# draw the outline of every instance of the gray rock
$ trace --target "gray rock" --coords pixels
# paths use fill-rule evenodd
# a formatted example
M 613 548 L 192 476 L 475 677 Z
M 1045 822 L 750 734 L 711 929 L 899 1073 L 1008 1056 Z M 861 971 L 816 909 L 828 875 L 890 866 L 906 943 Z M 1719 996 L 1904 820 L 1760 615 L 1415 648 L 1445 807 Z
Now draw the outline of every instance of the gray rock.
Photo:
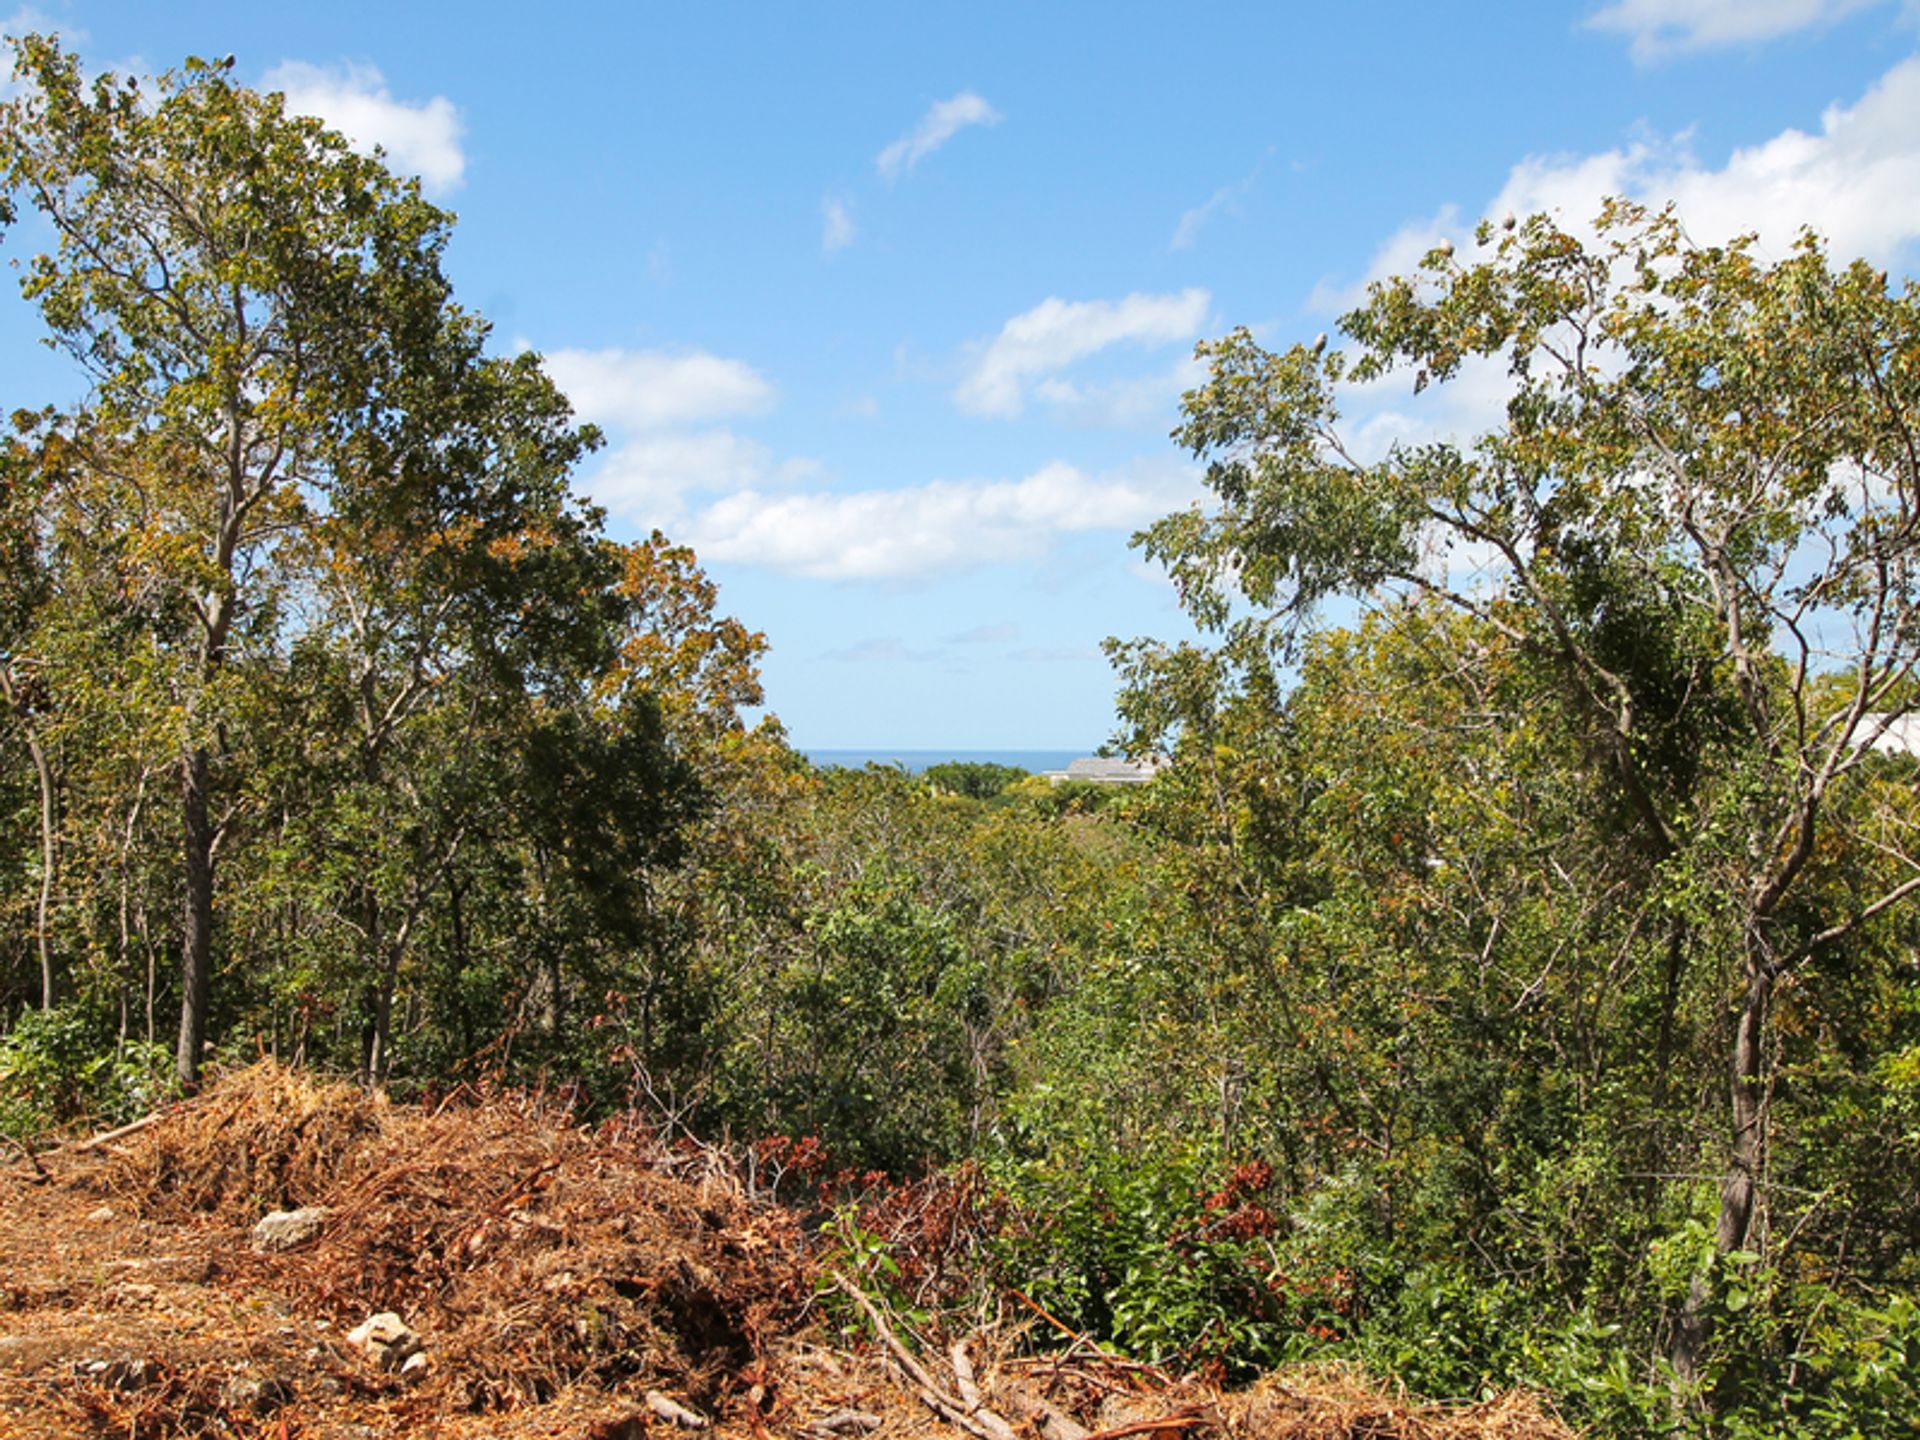
M 292 1386 L 278 1375 L 243 1371 L 229 1378 L 221 1390 L 221 1402 L 226 1409 L 262 1417 L 271 1415 L 292 1402 L 296 1397 Z
M 398 1369 L 421 1348 L 420 1337 L 392 1312 L 380 1312 L 370 1317 L 347 1335 L 349 1343 L 365 1351 L 385 1369 Z
M 321 1232 L 331 1212 L 324 1206 L 312 1206 L 289 1211 L 275 1211 L 264 1216 L 256 1223 L 252 1233 L 252 1248 L 259 1253 L 276 1253 L 286 1251 L 306 1242 Z
M 75 1367 L 76 1374 L 107 1389 L 124 1393 L 138 1390 L 158 1379 L 159 1371 L 157 1365 L 145 1358 L 124 1357 L 81 1361 Z

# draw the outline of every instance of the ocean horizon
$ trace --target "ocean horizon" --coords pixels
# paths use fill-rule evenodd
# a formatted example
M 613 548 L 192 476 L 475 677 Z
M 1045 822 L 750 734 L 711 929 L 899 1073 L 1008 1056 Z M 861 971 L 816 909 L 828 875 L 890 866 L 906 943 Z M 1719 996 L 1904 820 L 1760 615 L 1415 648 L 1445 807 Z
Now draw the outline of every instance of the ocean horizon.
M 798 751 L 817 767 L 860 769 L 872 764 L 902 768 L 910 774 L 919 774 L 934 765 L 946 763 L 990 763 L 1017 767 L 1033 773 L 1065 769 L 1071 761 L 1093 753 L 1092 749 L 914 749 L 898 748 L 836 749 L 796 747 Z

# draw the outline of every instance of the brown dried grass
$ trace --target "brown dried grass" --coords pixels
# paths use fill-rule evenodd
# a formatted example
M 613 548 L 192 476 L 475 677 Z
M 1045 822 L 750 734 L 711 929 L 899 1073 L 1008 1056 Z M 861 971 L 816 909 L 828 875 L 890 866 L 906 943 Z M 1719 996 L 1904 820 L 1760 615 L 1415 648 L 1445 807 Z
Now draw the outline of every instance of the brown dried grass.
M 291 1288 L 343 1329 L 382 1309 L 398 1312 L 427 1342 L 432 1376 L 414 1392 L 464 1412 L 496 1411 L 540 1403 L 577 1384 L 668 1387 L 696 1404 L 725 1408 L 763 1372 L 767 1340 L 791 1321 L 810 1295 L 798 1228 L 785 1211 L 750 1205 L 730 1168 L 708 1151 L 665 1147 L 649 1130 L 629 1124 L 589 1132 L 560 1109 L 522 1095 L 428 1113 L 261 1063 L 230 1075 L 129 1144 L 104 1175 L 104 1187 L 148 1217 L 208 1216 L 245 1226 L 269 1209 L 323 1203 L 332 1213 L 320 1238 L 290 1255 L 258 1256 L 237 1245 L 226 1264 L 251 1282 Z
M 1250 1440 L 1574 1440 L 1574 1434 L 1537 1396 L 1515 1389 L 1476 1404 L 1446 1405 L 1417 1402 L 1361 1372 L 1342 1366 L 1311 1366 L 1264 1378 L 1251 1390 L 1224 1400 L 1232 1428 Z
M 265 1211 L 317 1203 L 335 1187 L 342 1172 L 366 1141 L 381 1134 L 393 1117 L 385 1098 L 345 1083 L 321 1081 L 266 1060 L 218 1079 L 199 1099 L 179 1106 L 159 1124 L 122 1146 L 99 1183 L 150 1219 L 178 1219 L 198 1215 L 250 1222 Z

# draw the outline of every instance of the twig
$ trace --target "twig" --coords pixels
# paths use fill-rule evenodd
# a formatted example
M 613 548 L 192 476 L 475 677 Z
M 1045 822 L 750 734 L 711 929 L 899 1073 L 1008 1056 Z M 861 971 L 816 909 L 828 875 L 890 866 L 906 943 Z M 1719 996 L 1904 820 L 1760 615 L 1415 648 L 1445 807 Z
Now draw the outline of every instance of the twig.
M 1063 1374 L 1069 1373 L 1065 1368 L 1082 1344 L 1093 1353 L 1083 1363 L 1096 1363 L 1103 1368 L 1125 1372 L 1136 1372 L 1163 1382 L 1170 1378 L 1164 1367 L 1147 1362 L 1135 1360 L 1101 1350 L 1091 1341 L 1082 1337 L 1082 1341 L 1060 1353 L 1012 1358 L 1007 1363 L 1009 1367 L 1033 1370 L 1046 1369 Z M 1070 1372 L 1080 1378 L 1090 1380 L 1094 1378 L 1077 1367 Z
M 842 1273 L 836 1270 L 830 1273 L 837 1286 L 855 1302 L 873 1326 L 878 1338 L 917 1387 L 924 1403 L 951 1423 L 982 1440 L 1020 1440 L 1011 1426 L 1000 1416 L 984 1409 L 971 1412 L 960 1402 L 940 1389 L 927 1371 L 895 1335 L 872 1300 Z
M 1100 1346 L 1089 1334 L 1075 1330 L 1019 1289 L 1013 1289 L 1010 1293 L 1071 1340 L 1066 1350 L 1048 1359 L 1036 1358 L 1029 1363 L 1036 1365 L 1050 1364 L 1057 1373 L 1083 1346 L 1102 1364 L 1116 1369 L 1137 1371 L 1162 1379 L 1168 1378 L 1162 1367 L 1109 1352 Z
M 517 1182 L 507 1193 L 506 1199 L 495 1206 L 495 1213 L 511 1207 L 520 1200 L 530 1196 L 539 1180 L 566 1164 L 570 1157 L 564 1156 L 537 1167 Z
M 1194 1406 L 1158 1418 L 1127 1423 L 1099 1431 L 1087 1436 L 1085 1440 L 1119 1440 L 1123 1437 L 1167 1430 L 1184 1430 L 1202 1427 L 1210 1423 L 1200 1407 Z
M 1019 1300 L 1073 1341 L 1082 1341 L 1087 1339 L 1086 1335 L 1071 1328 L 1022 1291 L 1014 1288 L 1011 1293 Z

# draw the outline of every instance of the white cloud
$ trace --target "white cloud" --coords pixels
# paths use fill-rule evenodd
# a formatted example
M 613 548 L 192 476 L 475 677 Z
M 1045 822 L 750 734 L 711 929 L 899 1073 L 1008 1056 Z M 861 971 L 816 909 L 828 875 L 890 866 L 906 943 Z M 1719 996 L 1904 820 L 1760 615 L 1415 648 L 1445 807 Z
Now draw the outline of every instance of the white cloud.
M 547 371 L 583 418 L 599 424 L 639 430 L 652 430 L 768 410 L 776 396 L 772 384 L 746 363 L 698 351 L 678 352 L 610 348 L 598 350 L 559 349 L 543 356 Z
M 1630 37 L 1631 53 L 1637 62 L 1648 63 L 1679 53 L 1745 43 L 1761 42 L 1812 26 L 1832 23 L 1850 13 L 1870 7 L 1881 0 L 1615 0 L 1586 20 L 1589 27 Z
M 1864 254 L 1885 261 L 1920 234 L 1920 56 L 1897 63 L 1852 106 L 1829 105 L 1815 134 L 1791 128 L 1760 144 L 1736 150 L 1718 170 L 1699 164 L 1681 137 L 1671 142 L 1645 141 L 1600 155 L 1572 160 L 1531 160 L 1516 168 L 1490 212 L 1558 209 L 1570 219 L 1590 220 L 1604 194 L 1627 194 L 1656 203 L 1673 200 L 1692 237 L 1706 244 L 1755 230 L 1768 247 L 1783 253 L 1803 225 L 1815 225 L 1842 259 Z
M 71 24 L 65 24 L 50 17 L 45 11 L 29 4 L 17 8 L 0 23 L 0 33 L 15 39 L 33 33 L 48 35 L 59 33 L 68 45 L 88 39 L 88 31 Z
M 583 480 L 580 487 L 610 511 L 645 528 L 670 525 L 684 514 L 684 496 L 690 491 L 730 491 L 762 484 L 772 466 L 768 450 L 760 443 L 724 430 L 648 436 L 616 447 L 609 451 Z
M 1010 643 L 1020 638 L 1021 628 L 1013 621 L 981 625 L 947 636 L 946 644 L 999 644 Z
M 361 150 L 383 149 L 396 170 L 419 175 L 427 189 L 443 193 L 458 188 L 464 176 L 465 156 L 460 141 L 464 127 L 457 107 L 443 95 L 418 104 L 395 100 L 378 68 L 362 64 L 323 67 L 300 61 L 285 61 L 262 78 L 265 89 L 284 92 L 288 111 L 319 117 Z
M 1920 236 L 1920 56 L 1893 65 L 1854 105 L 1829 105 L 1814 133 L 1790 128 L 1758 144 L 1737 149 L 1718 168 L 1700 161 L 1687 136 L 1645 136 L 1598 154 L 1529 157 L 1514 167 L 1501 190 L 1482 213 L 1487 215 L 1549 213 L 1575 233 L 1588 233 L 1605 197 L 1622 195 L 1657 207 L 1671 201 L 1694 242 L 1719 244 L 1741 234 L 1757 233 L 1764 248 L 1777 256 L 1786 253 L 1803 225 L 1814 225 L 1838 261 L 1860 256 L 1882 263 L 1895 263 Z M 1444 238 L 1470 257 L 1473 224 L 1451 205 L 1402 227 L 1373 255 L 1364 281 L 1349 286 L 1323 281 L 1311 298 L 1323 311 L 1343 308 L 1360 300 L 1366 282 L 1409 271 L 1427 250 Z
M 1704 167 L 1691 153 L 1685 135 L 1666 142 L 1651 138 L 1595 156 L 1529 160 L 1516 167 L 1489 213 L 1557 211 L 1569 222 L 1589 222 L 1606 194 L 1625 194 L 1656 204 L 1671 200 L 1694 240 L 1713 244 L 1753 230 L 1776 254 L 1785 252 L 1803 225 L 1814 224 L 1840 259 L 1861 255 L 1888 261 L 1920 234 L 1920 56 L 1895 64 L 1854 106 L 1829 105 L 1816 134 L 1790 128 L 1763 143 L 1734 151 L 1722 168 Z
M 1335 313 L 1349 309 L 1364 299 L 1367 285 L 1384 277 L 1410 274 L 1427 252 L 1444 239 L 1462 245 L 1473 227 L 1462 222 L 1458 207 L 1448 203 L 1430 218 L 1407 221 L 1374 251 L 1363 278 L 1354 282 L 1327 277 L 1317 283 L 1308 297 L 1308 307 L 1322 313 Z M 1598 200 L 1588 211 L 1597 211 Z
M 1354 420 L 1345 438 L 1347 451 L 1360 463 L 1371 464 L 1385 459 L 1394 446 L 1418 446 L 1446 439 L 1460 440 L 1489 431 L 1501 424 L 1514 387 L 1507 364 L 1502 357 L 1469 356 L 1447 383 L 1429 388 L 1416 397 L 1411 392 L 1411 382 L 1404 372 L 1393 373 L 1366 384 L 1343 382 L 1337 391 L 1341 409 Z
M 933 662 L 942 658 L 939 652 L 911 649 L 900 636 L 876 636 L 863 639 L 849 646 L 824 653 L 820 658 L 830 661 L 846 663 L 869 663 L 888 664 Z
M 1177 250 L 1190 248 L 1195 242 L 1201 229 L 1214 212 L 1234 201 L 1240 190 L 1237 186 L 1220 187 L 1204 204 L 1183 212 L 1170 242 L 1170 248 Z
M 785 490 L 815 476 L 821 467 L 811 459 L 796 457 L 776 464 L 765 444 L 720 428 L 706 430 L 646 435 L 611 448 L 580 482 L 580 488 L 611 512 L 643 528 L 676 525 L 685 518 L 689 494 L 719 494 L 754 489 Z
M 817 471 L 814 461 L 796 458 L 776 464 L 766 445 L 709 422 L 763 412 L 775 402 L 774 386 L 746 363 L 700 351 L 610 350 L 560 349 L 542 357 L 549 372 L 581 417 L 612 430 L 617 442 L 581 479 L 580 488 L 611 512 L 642 527 L 677 526 L 686 516 L 689 495 L 789 487 Z
M 1057 417 L 1070 424 L 1128 427 L 1172 421 L 1178 397 L 1205 382 L 1206 367 L 1191 355 L 1185 355 L 1165 370 L 1147 376 L 1117 380 L 1084 382 L 1056 377 L 1040 380 L 1033 389 L 1036 396 L 1052 407 Z
M 1025 387 L 1107 347 L 1125 342 L 1150 347 L 1194 339 L 1206 322 L 1211 298 L 1205 289 L 1191 288 L 1174 295 L 1131 294 L 1120 300 L 1071 302 L 1052 297 L 1008 321 L 997 336 L 982 345 L 972 367 L 954 394 L 957 405 L 973 414 L 1016 416 L 1024 409 Z
M 1191 248 L 1203 227 L 1218 213 L 1238 214 L 1240 202 L 1251 192 L 1273 151 L 1269 149 L 1267 153 L 1241 181 L 1217 189 L 1208 200 L 1182 214 L 1170 242 L 1170 248 L 1176 250 Z
M 689 539 L 706 559 L 763 566 L 813 579 L 856 580 L 915 578 L 1041 555 L 1060 534 L 1093 530 L 1133 530 L 1196 496 L 1199 487 L 1194 471 L 1186 465 L 1158 463 L 1115 476 L 1095 477 L 1071 465 L 1057 461 L 1018 481 L 935 482 L 905 489 L 771 496 L 750 490 L 724 497 L 693 519 Z
M 889 181 L 913 170 L 921 160 L 942 146 L 963 128 L 976 125 L 995 125 L 1003 118 L 981 96 L 969 91 L 964 91 L 949 99 L 933 104 L 914 129 L 882 150 L 876 158 L 876 166 L 880 174 Z
M 852 244 L 857 235 L 857 228 L 845 203 L 837 198 L 829 197 L 822 200 L 821 209 L 823 220 L 821 246 L 823 254 L 832 255 Z

